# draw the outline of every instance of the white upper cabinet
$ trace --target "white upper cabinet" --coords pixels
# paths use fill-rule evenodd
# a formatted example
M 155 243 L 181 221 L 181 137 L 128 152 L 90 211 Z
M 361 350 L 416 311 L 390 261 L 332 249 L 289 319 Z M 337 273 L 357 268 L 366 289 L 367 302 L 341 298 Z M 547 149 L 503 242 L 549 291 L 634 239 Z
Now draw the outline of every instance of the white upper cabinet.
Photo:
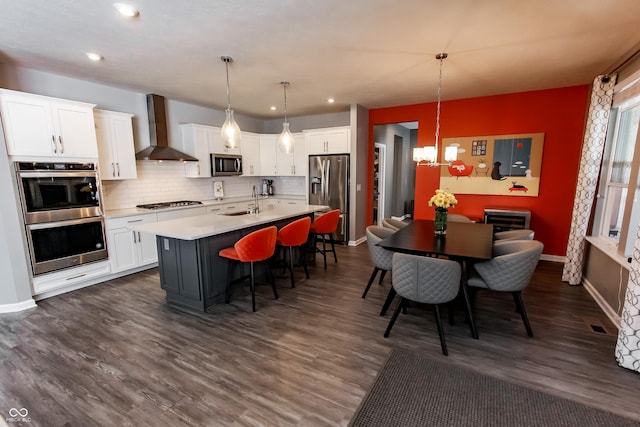
M 328 128 L 304 131 L 307 145 L 307 150 L 309 155 L 320 154 L 342 154 L 350 152 L 350 128 L 346 126 L 342 127 Z
M 260 139 L 260 135 L 247 132 L 242 132 L 242 139 L 241 149 L 243 168 L 243 176 L 261 176 L 261 160 Z
M 93 159 L 98 158 L 98 153 L 93 112 L 94 105 L 54 98 L 7 90 L 0 90 L 0 111 L 2 118 L 8 154 L 12 156 L 37 157 L 56 157 L 72 159 Z
M 224 144 L 222 140 L 221 132 L 221 128 L 217 127 L 208 127 L 210 130 L 209 134 L 210 142 L 210 148 L 212 153 L 233 154 L 241 154 L 241 149 L 242 143 L 241 141 L 241 146 L 233 149 L 227 148 Z
M 137 175 L 132 124 L 132 114 L 95 109 L 94 115 L 96 134 L 98 149 L 101 180 L 113 180 L 136 179 Z
M 263 134 L 259 136 L 260 145 L 261 169 L 261 176 L 278 176 L 278 171 L 277 156 L 276 149 L 277 135 L 271 134 Z
M 295 133 L 294 136 L 295 140 L 295 144 L 293 156 L 293 164 L 292 175 L 297 176 L 306 176 L 308 167 L 308 155 L 306 147 L 305 137 L 304 133 Z
M 217 131 L 219 139 L 219 128 L 195 124 L 181 124 L 183 143 L 183 148 L 184 152 L 198 159 L 198 162 L 193 161 L 185 162 L 185 176 L 195 178 L 204 178 L 211 177 L 211 159 L 210 155 L 213 151 L 211 141 Z

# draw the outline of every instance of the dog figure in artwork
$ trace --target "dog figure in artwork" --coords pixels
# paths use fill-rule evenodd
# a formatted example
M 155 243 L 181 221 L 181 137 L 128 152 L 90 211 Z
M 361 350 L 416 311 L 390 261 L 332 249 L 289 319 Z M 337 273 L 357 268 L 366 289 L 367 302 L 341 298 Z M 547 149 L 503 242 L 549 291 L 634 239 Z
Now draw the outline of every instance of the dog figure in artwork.
M 495 162 L 493 165 L 493 170 L 492 168 L 491 176 L 492 180 L 504 180 L 507 178 L 503 176 L 502 176 L 499 169 L 501 165 L 501 162 Z

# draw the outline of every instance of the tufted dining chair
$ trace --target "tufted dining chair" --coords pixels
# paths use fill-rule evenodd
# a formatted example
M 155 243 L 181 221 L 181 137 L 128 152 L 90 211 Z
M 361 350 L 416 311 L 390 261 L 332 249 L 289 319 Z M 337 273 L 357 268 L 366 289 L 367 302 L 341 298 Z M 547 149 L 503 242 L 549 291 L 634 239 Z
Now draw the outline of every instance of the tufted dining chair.
M 388 228 L 372 225 L 366 228 L 367 243 L 371 260 L 374 266 L 374 268 L 361 298 L 365 298 L 378 272 L 381 272 L 379 284 L 381 284 L 387 271 L 391 271 L 392 267 L 392 262 L 393 252 L 378 246 L 377 243 L 378 243 L 396 232 Z
M 443 355 L 448 355 L 442 323 L 440 317 L 439 305 L 453 300 L 458 293 L 460 287 L 461 267 L 458 262 L 444 259 L 398 253 L 394 253 L 392 264 L 393 276 L 392 281 L 393 287 L 397 294 L 401 296 L 401 300 L 395 310 L 384 334 L 385 338 L 389 336 L 391 330 L 401 310 L 405 307 L 409 301 L 433 305 Z
M 408 225 L 406 222 L 398 220 L 391 218 L 384 218 L 382 221 L 383 226 L 385 227 L 396 231 L 407 226 Z
M 450 222 L 463 222 L 468 223 L 472 222 L 470 218 L 464 215 L 458 214 L 454 214 L 448 213 L 447 217 L 447 221 Z
M 494 240 L 498 241 L 517 240 L 534 240 L 534 231 L 529 229 L 516 229 L 514 230 L 500 231 L 494 233 Z
M 495 242 L 493 246 L 493 256 L 491 260 L 474 264 L 468 279 L 469 288 L 484 289 L 500 292 L 510 292 L 513 297 L 516 307 L 524 323 L 528 337 L 534 337 L 527 315 L 521 292 L 529 283 L 537 265 L 543 249 L 543 243 L 533 240 L 511 240 Z

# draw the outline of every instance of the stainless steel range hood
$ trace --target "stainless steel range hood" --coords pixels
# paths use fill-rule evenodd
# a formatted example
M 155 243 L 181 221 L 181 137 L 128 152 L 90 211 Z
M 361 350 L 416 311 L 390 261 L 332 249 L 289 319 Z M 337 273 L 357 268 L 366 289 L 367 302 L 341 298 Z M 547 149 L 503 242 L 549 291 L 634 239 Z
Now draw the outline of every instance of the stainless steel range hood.
M 169 146 L 166 117 L 165 97 L 154 94 L 146 94 L 150 136 L 150 146 L 135 154 L 137 160 L 176 161 L 198 161 L 198 159 L 177 150 Z

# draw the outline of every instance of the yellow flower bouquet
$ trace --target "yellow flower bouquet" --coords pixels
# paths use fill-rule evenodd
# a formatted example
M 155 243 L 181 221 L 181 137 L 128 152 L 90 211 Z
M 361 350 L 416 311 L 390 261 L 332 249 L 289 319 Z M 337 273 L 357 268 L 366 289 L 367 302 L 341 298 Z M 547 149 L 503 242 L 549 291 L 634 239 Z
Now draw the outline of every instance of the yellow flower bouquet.
M 436 194 L 432 196 L 428 203 L 429 206 L 436 206 L 436 208 L 441 208 L 448 209 L 455 206 L 458 202 L 454 195 L 443 190 L 437 189 Z

